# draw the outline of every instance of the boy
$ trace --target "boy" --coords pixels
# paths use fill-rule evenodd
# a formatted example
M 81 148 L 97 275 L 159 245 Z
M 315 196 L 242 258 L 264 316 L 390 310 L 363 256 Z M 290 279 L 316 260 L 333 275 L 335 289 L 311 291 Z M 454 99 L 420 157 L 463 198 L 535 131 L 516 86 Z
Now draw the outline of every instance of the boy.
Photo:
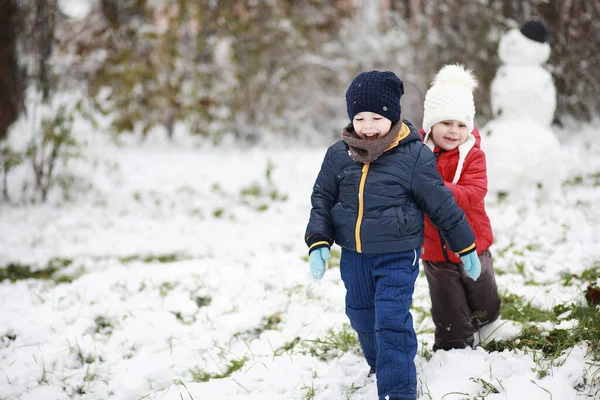
M 426 95 L 424 106 L 423 131 L 425 144 L 432 149 L 437 161 L 437 169 L 444 181 L 445 186 L 450 189 L 459 206 L 464 212 L 475 235 L 477 251 L 481 266 L 481 274 L 476 281 L 469 279 L 461 267 L 461 260 L 446 249 L 448 245 L 428 217 L 425 221 L 425 241 L 422 251 L 423 264 L 429 286 L 432 305 L 432 317 L 435 324 L 435 337 L 434 350 L 473 347 L 474 333 L 479 327 L 497 320 L 500 310 L 500 299 L 497 292 L 491 254 L 489 250 L 493 237 L 489 218 L 485 210 L 484 199 L 487 192 L 486 154 L 480 149 L 480 136 L 474 124 L 475 109 L 472 92 L 477 83 L 471 72 L 458 65 L 447 65 L 439 71 Z
M 342 247 L 340 271 L 346 290 L 346 313 L 359 338 L 364 356 L 373 373 L 377 374 L 379 400 L 412 400 L 416 398 L 417 381 L 414 360 L 417 348 L 417 340 L 409 310 L 417 276 L 420 251 L 424 238 L 423 224 L 425 211 L 448 240 L 449 248 L 458 253 L 467 269 L 476 276 L 480 266 L 475 251 L 474 236 L 462 212 L 437 172 L 433 153 L 422 142 L 419 134 L 407 120 L 401 120 L 400 99 L 404 91 L 402 81 L 392 72 L 369 71 L 361 73 L 353 80 L 346 93 L 347 112 L 351 122 L 341 132 L 341 139 L 328 149 L 315 183 L 311 199 L 312 207 L 305 237 L 309 249 L 310 267 L 313 277 L 318 280 L 323 276 L 330 246 L 335 242 Z

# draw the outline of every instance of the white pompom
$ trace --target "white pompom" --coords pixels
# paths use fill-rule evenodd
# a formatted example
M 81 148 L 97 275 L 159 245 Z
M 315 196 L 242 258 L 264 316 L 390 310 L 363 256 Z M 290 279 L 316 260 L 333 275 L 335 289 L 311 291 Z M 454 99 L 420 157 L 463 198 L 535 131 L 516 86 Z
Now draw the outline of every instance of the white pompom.
M 465 86 L 472 91 L 478 84 L 476 79 L 471 70 L 466 70 L 462 65 L 454 64 L 452 65 L 447 65 L 442 68 L 435 77 L 432 83 L 433 86 L 445 84 L 455 84 Z

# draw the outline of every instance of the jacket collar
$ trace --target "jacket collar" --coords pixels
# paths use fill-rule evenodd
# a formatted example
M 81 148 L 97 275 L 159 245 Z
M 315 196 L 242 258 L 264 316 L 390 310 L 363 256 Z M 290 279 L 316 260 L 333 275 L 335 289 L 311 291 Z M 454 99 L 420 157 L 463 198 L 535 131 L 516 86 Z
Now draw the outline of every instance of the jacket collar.
M 397 146 L 404 141 L 411 141 L 415 139 L 412 126 L 407 125 L 408 121 L 400 121 L 396 122 L 390 129 L 390 133 L 377 141 L 369 141 L 359 138 L 353 128 L 352 123 L 348 124 L 341 132 L 341 138 L 348 147 L 350 157 L 355 161 L 366 164 L 375 160 L 383 154 Z

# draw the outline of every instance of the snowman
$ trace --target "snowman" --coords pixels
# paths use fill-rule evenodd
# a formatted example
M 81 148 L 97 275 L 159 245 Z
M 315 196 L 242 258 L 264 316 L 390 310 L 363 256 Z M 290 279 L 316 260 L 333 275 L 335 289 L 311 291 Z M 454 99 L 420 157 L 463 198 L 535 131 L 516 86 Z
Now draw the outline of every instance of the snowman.
M 482 140 L 481 145 L 487 156 L 489 195 L 500 197 L 508 195 L 522 197 L 545 198 L 552 197 L 559 192 L 562 179 L 560 142 L 550 127 L 556 107 L 556 91 L 551 74 L 543 66 L 550 56 L 550 47 L 547 41 L 547 31 L 544 24 L 536 20 L 526 21 L 519 29 L 512 29 L 501 38 L 498 49 L 498 55 L 503 64 L 498 70 L 491 84 L 491 104 L 494 117 L 482 130 Z

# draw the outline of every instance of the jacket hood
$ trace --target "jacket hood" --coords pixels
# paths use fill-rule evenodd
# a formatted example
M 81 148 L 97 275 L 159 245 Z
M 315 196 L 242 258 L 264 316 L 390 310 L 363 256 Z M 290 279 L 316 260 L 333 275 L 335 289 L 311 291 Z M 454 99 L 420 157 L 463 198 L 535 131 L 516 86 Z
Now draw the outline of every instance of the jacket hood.
M 475 146 L 473 147 L 481 148 L 481 137 L 479 132 L 477 128 L 475 127 L 474 127 L 472 132 L 470 133 L 474 136 L 475 140 Z
M 459 158 L 455 175 L 452 183 L 456 184 L 460 178 L 465 160 L 470 151 L 474 148 L 480 148 L 481 141 L 481 137 L 476 127 L 474 127 L 472 132 L 467 135 L 466 141 L 451 151 L 443 152 L 450 155 L 458 153 Z M 431 135 L 431 131 L 427 134 L 425 134 L 423 128 L 420 131 L 420 137 L 422 137 L 425 144 L 433 151 L 438 147 L 434 145 Z
M 408 136 L 402 139 L 403 140 L 399 143 L 401 144 L 408 143 L 415 141 L 415 140 L 422 141 L 423 139 L 422 135 L 419 132 L 408 120 L 402 120 L 405 125 L 409 128 L 410 132 Z

